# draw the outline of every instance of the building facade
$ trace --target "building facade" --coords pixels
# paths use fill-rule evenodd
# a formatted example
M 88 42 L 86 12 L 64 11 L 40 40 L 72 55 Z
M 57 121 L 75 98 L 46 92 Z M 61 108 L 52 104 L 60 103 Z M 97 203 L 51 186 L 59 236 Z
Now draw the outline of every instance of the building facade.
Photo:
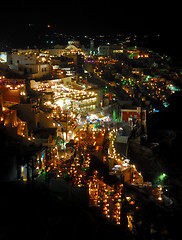
M 50 74 L 51 70 L 50 64 L 45 62 L 41 62 L 38 58 L 36 54 L 20 53 L 14 52 L 16 53 L 12 53 L 9 59 L 8 64 L 10 69 L 16 72 L 21 75 L 25 75 L 28 78 L 40 78 L 42 77 Z
M 146 124 L 146 110 L 143 110 L 143 108 L 141 113 L 141 108 L 139 107 L 135 109 L 121 109 L 121 120 L 125 122 L 129 122 L 130 126 L 132 126 L 134 120 L 138 120 L 141 121 L 142 119 L 142 122 L 145 126 Z

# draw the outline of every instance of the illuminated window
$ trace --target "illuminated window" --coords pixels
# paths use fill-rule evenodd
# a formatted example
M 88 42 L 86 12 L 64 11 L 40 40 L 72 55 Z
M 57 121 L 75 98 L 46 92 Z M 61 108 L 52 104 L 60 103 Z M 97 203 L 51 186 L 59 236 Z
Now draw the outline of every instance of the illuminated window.
M 123 53 L 123 50 L 113 50 L 113 53 Z

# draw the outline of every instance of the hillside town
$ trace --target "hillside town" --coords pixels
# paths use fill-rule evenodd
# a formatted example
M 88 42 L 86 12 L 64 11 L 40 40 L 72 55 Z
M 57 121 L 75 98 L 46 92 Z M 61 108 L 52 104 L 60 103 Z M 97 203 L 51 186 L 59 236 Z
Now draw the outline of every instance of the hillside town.
M 46 40 L 50 48 L 41 48 L 13 49 L 9 51 L 0 52 L 0 107 L 1 157 L 0 182 L 19 184 L 31 190 L 44 186 L 58 198 L 60 197 L 65 201 L 73 198 L 92 209 L 96 209 L 95 218 L 103 218 L 102 221 L 115 227 L 119 225 L 124 230 L 127 237 L 138 236 L 142 231 L 143 236 L 151 236 L 144 239 L 171 239 L 172 229 L 167 227 L 169 223 L 159 222 L 163 215 L 170 215 L 175 204 L 178 200 L 169 185 L 170 177 L 174 174 L 161 162 L 156 163 L 155 153 L 160 145 L 159 136 L 172 141 L 175 139 L 178 129 L 154 133 L 152 126 L 154 126 L 153 116 L 169 109 L 172 104 L 171 99 L 180 93 L 182 85 L 182 70 L 174 67 L 169 56 L 159 54 L 149 49 L 134 45 L 131 37 L 115 36 L 115 41 L 101 35 L 96 37 L 82 36 L 88 42 L 85 47 L 81 41 L 70 38 L 66 45 L 54 45 L 54 41 Z M 149 205 L 156 214 L 147 221 L 145 215 Z

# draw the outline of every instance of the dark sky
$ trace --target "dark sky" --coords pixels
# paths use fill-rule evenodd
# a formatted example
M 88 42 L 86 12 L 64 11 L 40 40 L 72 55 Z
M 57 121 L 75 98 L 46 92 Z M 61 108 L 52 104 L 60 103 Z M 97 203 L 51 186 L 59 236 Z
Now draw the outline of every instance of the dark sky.
M 27 26 L 25 24 L 32 23 L 41 25 L 50 24 L 55 25 L 62 31 L 78 33 L 102 32 L 136 32 L 134 33 L 143 32 L 154 32 L 158 31 L 163 32 L 173 32 L 175 27 L 180 29 L 181 21 L 181 15 L 180 11 L 181 9 L 180 2 L 177 4 L 172 2 L 156 1 L 121 1 L 115 0 L 109 1 L 91 0 L 82 2 L 78 0 L 76 1 L 61 1 L 60 7 L 55 4 L 46 5 L 46 11 L 43 5 L 41 10 L 34 6 L 33 11 L 22 11 L 13 15 L 9 14 L 7 18 L 1 18 L 0 29 L 8 29 L 14 31 L 17 25 Z

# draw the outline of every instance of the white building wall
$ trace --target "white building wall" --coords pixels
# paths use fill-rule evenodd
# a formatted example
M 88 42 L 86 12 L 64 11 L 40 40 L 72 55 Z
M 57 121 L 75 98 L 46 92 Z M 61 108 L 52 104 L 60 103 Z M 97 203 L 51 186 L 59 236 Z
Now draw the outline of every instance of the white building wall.
M 11 56 L 11 64 L 16 65 L 20 64 L 23 65 L 35 64 L 37 63 L 36 56 L 34 55 L 30 55 L 20 54 L 16 53 L 18 54 L 13 53 Z

